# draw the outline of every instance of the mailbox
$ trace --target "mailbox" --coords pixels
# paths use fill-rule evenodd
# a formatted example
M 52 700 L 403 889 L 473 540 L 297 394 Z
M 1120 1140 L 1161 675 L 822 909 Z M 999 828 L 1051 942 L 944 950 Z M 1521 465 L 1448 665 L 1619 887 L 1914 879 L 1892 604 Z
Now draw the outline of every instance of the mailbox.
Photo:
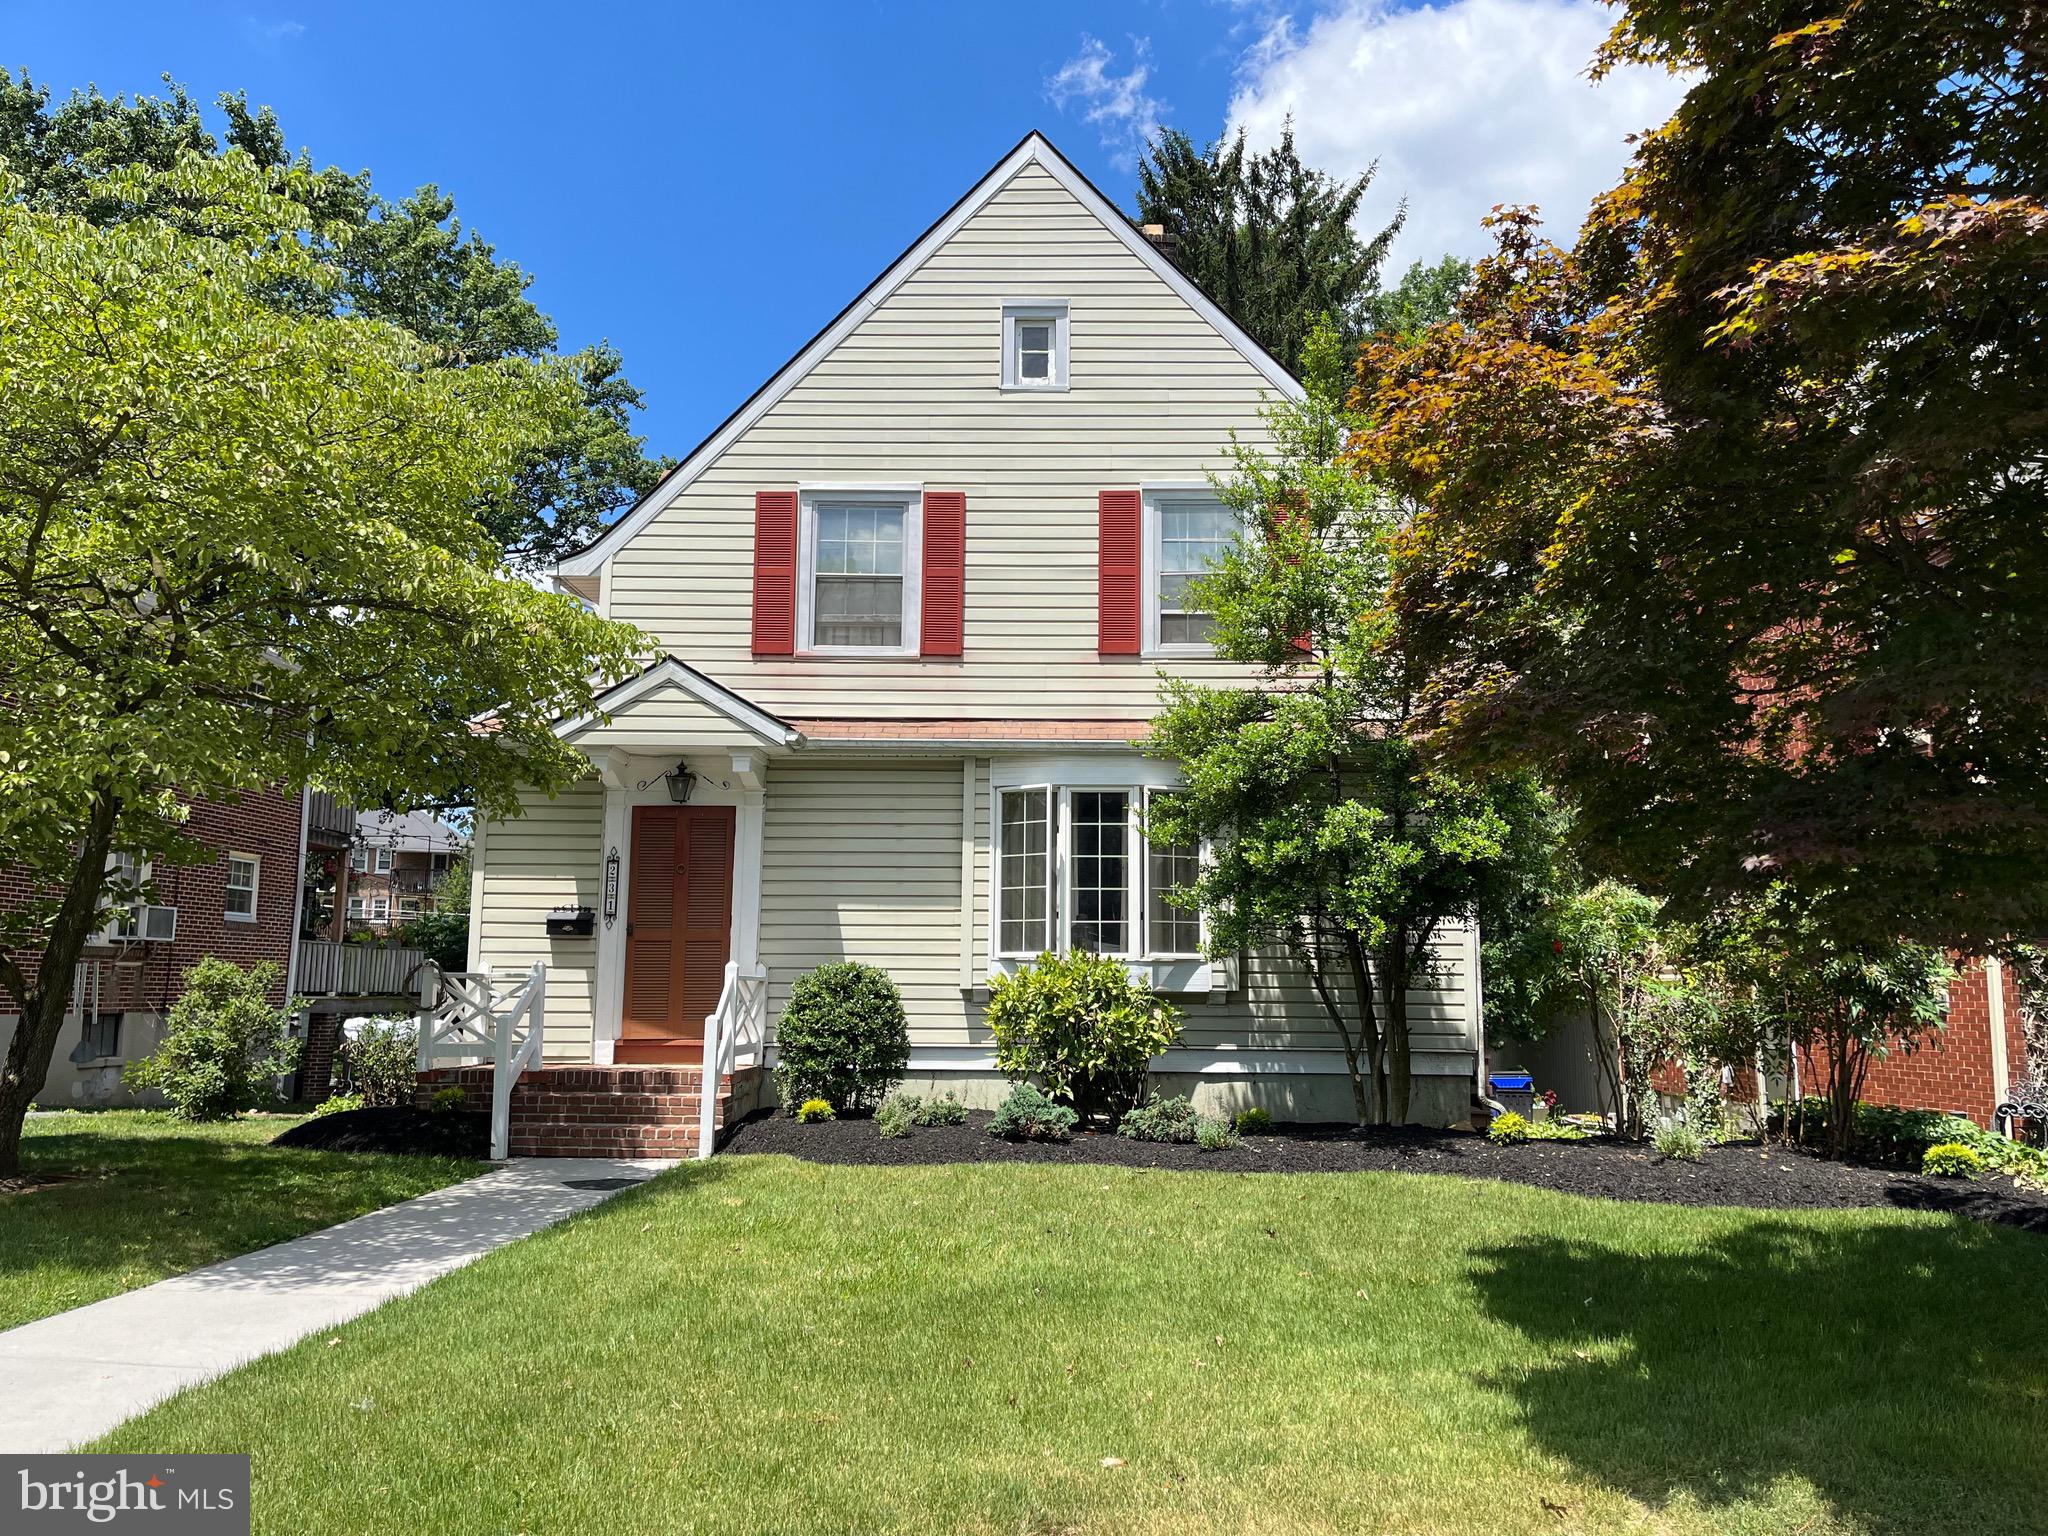
M 592 936 L 595 926 L 595 909 L 587 906 L 565 906 L 551 910 L 546 917 L 546 931 L 549 937 Z

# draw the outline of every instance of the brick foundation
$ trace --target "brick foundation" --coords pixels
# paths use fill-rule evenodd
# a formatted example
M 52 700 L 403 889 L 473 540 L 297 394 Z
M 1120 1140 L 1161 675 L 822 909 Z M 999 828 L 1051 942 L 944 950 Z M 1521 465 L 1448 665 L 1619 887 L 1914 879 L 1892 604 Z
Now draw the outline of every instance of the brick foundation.
M 529 1071 L 514 1085 L 511 1101 L 509 1149 L 512 1156 L 694 1157 L 698 1150 L 702 1071 L 694 1067 L 632 1067 L 558 1066 Z M 452 1084 L 464 1091 L 464 1108 L 489 1113 L 493 1067 L 442 1068 L 419 1076 L 415 1102 L 427 1107 L 436 1091 Z M 758 1094 L 758 1067 L 721 1081 L 718 1105 L 720 1129 L 733 1121 Z

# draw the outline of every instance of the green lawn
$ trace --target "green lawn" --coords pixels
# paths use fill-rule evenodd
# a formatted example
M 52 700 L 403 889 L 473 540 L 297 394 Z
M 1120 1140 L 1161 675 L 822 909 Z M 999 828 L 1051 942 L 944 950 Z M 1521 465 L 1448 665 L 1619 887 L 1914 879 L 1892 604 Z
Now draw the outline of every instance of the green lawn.
M 2048 1241 L 1904 1211 L 1783 1215 L 1601 1203 L 1494 1183 L 1393 1175 L 1241 1176 L 1005 1165 L 863 1169 L 731 1156 L 681 1170 L 349 1325 L 159 1407 L 98 1447 L 149 1452 L 253 1451 L 256 1528 L 267 1531 L 613 1531 L 1341 1532 L 1400 1531 L 1912 1532 L 2001 1528 L 2011 1512 L 2048 1508 Z
M 0 1328 L 7 1328 L 323 1227 L 466 1178 L 484 1166 L 459 1159 L 407 1158 L 273 1149 L 264 1144 L 295 1121 L 269 1116 L 215 1125 L 193 1125 L 160 1112 L 110 1111 L 29 1118 L 23 1160 L 31 1172 L 81 1174 L 81 1178 L 0 1196 Z

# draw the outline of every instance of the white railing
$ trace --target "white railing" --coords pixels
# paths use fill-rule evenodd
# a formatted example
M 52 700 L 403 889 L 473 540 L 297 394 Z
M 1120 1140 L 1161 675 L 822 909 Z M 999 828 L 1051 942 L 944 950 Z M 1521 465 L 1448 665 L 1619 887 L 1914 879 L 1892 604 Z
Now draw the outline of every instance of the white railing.
M 491 1159 L 505 1160 L 509 1145 L 509 1109 L 513 1086 L 526 1068 L 539 1066 L 543 1051 L 546 966 L 538 961 L 515 985 L 507 986 L 487 972 L 443 973 L 431 962 L 424 963 L 419 974 L 417 1049 L 418 1071 L 425 1072 L 447 1064 L 469 1065 L 488 1060 L 492 1065 Z
M 756 965 L 744 974 L 736 961 L 725 966 L 722 992 L 715 1011 L 705 1019 L 699 1156 L 708 1158 L 712 1153 L 716 1137 L 720 1080 L 742 1064 L 758 1064 L 764 1050 L 767 983 L 766 969 Z

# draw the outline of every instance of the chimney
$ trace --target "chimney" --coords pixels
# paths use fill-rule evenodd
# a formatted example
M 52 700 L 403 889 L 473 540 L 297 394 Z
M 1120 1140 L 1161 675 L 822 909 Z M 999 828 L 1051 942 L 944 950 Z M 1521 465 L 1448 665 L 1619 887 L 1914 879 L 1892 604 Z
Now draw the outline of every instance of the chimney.
M 1141 226 L 1141 234 L 1170 260 L 1177 260 L 1177 236 L 1158 223 L 1148 223 Z

